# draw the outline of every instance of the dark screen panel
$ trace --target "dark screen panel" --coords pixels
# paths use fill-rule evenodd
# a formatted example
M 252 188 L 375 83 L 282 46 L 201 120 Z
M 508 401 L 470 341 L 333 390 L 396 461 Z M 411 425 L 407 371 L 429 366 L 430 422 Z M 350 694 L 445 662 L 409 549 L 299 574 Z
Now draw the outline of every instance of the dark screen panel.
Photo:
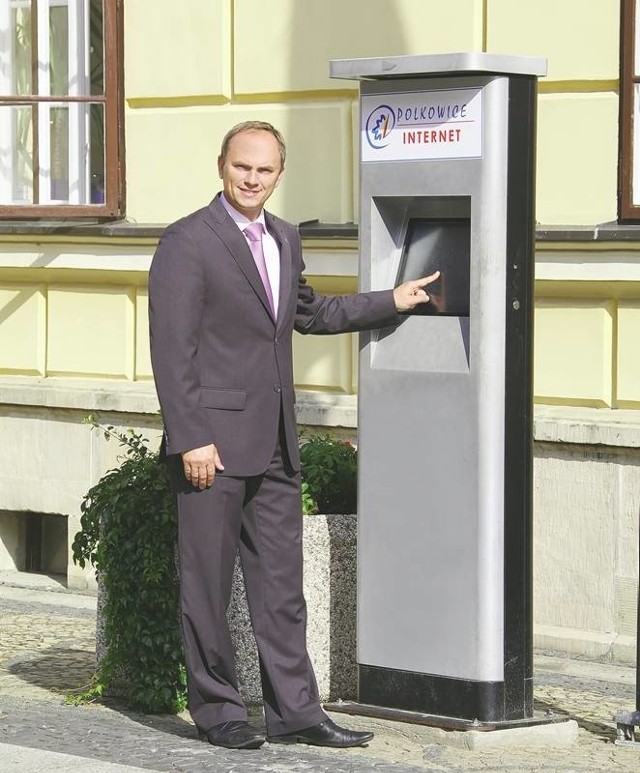
M 413 218 L 409 222 L 398 275 L 397 285 L 429 275 L 438 270 L 442 273 L 440 278 L 425 289 L 431 298 L 429 303 L 421 305 L 408 314 L 461 316 L 468 317 L 470 304 L 470 218 L 435 219 Z

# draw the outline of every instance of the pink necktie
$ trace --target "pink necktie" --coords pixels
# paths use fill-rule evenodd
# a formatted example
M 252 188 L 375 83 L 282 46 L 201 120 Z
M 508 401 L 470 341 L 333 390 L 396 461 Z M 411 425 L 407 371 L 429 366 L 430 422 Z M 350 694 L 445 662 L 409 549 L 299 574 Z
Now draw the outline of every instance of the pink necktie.
M 275 319 L 275 311 L 272 290 L 267 271 L 262 242 L 262 236 L 264 229 L 262 223 L 258 222 L 254 222 L 247 226 L 243 231 L 249 241 L 249 245 L 257 268 L 263 283 L 268 299 L 271 310 Z

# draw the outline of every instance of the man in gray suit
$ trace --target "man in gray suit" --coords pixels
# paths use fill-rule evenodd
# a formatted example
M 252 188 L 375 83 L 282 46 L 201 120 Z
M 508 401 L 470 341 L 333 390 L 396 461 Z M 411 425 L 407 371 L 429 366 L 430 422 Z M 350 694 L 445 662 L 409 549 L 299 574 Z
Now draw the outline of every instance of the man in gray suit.
M 292 333 L 337 333 L 397 325 L 397 313 L 429 301 L 424 289 L 437 275 L 405 283 L 396 289 L 337 297 L 319 297 L 305 281 L 300 238 L 295 227 L 262 209 L 283 176 L 286 146 L 279 132 L 268 123 L 250 122 L 233 127 L 224 138 L 218 162 L 223 191 L 208 205 L 166 228 L 152 262 L 149 280 L 151 348 L 154 376 L 165 425 L 165 443 L 178 505 L 182 629 L 187 667 L 189 708 L 202 739 L 226 748 L 258 748 L 266 740 L 263 733 L 250 725 L 238 690 L 226 613 L 230 597 L 234 557 L 239 547 L 252 622 L 259 653 L 268 741 L 344 747 L 363 745 L 374 735 L 340 728 L 323 713 L 306 647 L 306 611 L 302 588 L 302 529 L 299 460 L 292 361 Z

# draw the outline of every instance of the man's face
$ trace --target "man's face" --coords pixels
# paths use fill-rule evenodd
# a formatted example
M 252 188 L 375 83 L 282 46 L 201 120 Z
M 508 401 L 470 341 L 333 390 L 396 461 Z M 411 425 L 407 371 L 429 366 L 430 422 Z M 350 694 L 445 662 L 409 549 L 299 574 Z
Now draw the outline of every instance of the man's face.
M 277 139 L 269 132 L 262 130 L 249 130 L 235 135 L 229 142 L 225 159 L 219 156 L 218 163 L 219 174 L 223 182 L 224 195 L 232 206 L 251 220 L 257 218 L 266 202 L 280 181 L 283 171 Z

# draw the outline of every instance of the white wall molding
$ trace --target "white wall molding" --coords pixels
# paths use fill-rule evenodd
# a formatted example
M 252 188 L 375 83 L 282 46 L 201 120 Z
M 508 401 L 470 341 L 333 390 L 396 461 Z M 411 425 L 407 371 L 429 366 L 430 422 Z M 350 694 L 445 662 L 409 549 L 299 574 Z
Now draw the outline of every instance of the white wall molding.
M 139 414 L 155 414 L 160 410 L 153 381 L 125 381 L 0 375 L 0 404 L 91 411 L 108 411 Z M 535 405 L 534 410 L 534 440 L 543 442 L 635 448 L 640 447 L 640 410 L 622 410 L 559 406 Z M 357 396 L 299 389 L 296 393 L 298 422 L 305 425 L 357 428 Z

